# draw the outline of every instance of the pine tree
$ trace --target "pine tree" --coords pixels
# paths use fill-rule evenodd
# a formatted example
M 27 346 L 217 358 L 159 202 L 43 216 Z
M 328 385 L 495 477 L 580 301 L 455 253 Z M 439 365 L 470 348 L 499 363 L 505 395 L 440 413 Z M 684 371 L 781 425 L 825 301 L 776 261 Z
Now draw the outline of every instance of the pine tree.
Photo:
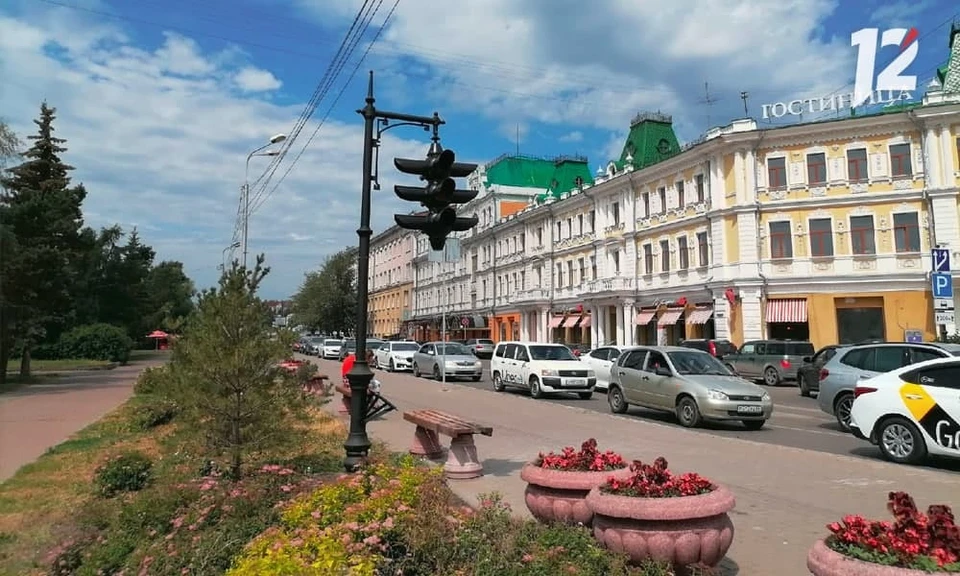
M 19 341 L 22 351 L 20 371 L 23 378 L 30 377 L 30 349 L 51 332 L 58 333 L 69 320 L 72 309 L 72 290 L 75 274 L 73 262 L 82 249 L 81 230 L 83 222 L 81 208 L 86 192 L 82 185 L 71 187 L 69 173 L 73 168 L 62 161 L 60 155 L 66 151 L 65 140 L 53 135 L 56 110 L 43 102 L 39 118 L 34 121 L 38 128 L 37 134 L 27 138 L 34 144 L 22 155 L 24 162 L 5 171 L 7 175 L 1 179 L 0 206 L 3 252 L 0 261 L 0 312 L 0 378 L 5 378 L 6 366 L 15 339 Z

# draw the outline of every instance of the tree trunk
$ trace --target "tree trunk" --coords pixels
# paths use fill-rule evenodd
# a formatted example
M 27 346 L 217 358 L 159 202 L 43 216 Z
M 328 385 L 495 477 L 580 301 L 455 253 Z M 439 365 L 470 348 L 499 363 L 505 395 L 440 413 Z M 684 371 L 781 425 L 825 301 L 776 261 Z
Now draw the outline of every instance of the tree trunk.
M 234 420 L 231 424 L 231 475 L 234 480 L 239 480 L 241 476 L 242 458 L 241 433 L 240 428 L 240 424 L 238 420 Z
M 22 351 L 20 367 L 20 379 L 23 381 L 29 380 L 31 376 L 31 342 L 26 342 Z

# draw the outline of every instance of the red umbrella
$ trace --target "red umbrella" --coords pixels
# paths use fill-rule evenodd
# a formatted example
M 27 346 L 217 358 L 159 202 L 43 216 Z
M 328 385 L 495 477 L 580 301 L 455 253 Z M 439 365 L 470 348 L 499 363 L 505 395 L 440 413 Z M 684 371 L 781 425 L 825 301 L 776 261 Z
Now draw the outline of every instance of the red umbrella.
M 159 330 L 155 330 L 146 336 L 147 338 L 154 339 L 168 339 L 169 335 L 164 332 Z

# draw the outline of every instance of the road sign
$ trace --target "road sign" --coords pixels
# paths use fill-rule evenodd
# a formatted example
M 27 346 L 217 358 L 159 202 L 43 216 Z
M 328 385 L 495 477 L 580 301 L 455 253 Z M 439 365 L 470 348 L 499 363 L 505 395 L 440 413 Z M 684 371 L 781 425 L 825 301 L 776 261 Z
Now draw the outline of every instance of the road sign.
M 951 299 L 934 299 L 934 310 L 955 310 L 954 301 Z
M 905 342 L 918 343 L 923 342 L 923 332 L 919 330 L 905 330 Z
M 932 251 L 932 268 L 934 272 L 943 273 L 950 272 L 951 268 L 950 257 L 950 251 L 946 248 L 934 248 Z
M 955 324 L 955 315 L 953 309 L 948 311 L 935 311 L 935 324 Z
M 934 272 L 931 276 L 932 291 L 935 299 L 953 299 L 953 283 L 951 273 L 944 273 Z

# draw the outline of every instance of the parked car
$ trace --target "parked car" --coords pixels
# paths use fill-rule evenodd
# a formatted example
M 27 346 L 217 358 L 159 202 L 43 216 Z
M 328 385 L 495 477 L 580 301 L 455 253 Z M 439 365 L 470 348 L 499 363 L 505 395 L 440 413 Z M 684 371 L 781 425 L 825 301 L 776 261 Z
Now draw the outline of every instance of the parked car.
M 960 455 L 960 358 L 953 356 L 929 360 L 897 369 L 857 383 L 850 415 L 850 430 L 856 436 L 877 445 L 885 458 L 896 463 L 920 463 L 929 455 L 959 459 Z
M 348 338 L 341 340 L 340 349 L 338 353 L 338 360 L 341 362 L 349 355 L 356 353 L 356 340 L 353 338 Z M 375 350 L 379 348 L 384 341 L 373 338 L 368 338 L 366 341 L 366 350 Z
M 575 356 L 579 358 L 588 353 L 592 349 L 589 345 L 581 343 L 573 343 L 571 344 L 567 344 L 567 346 Z
M 468 378 L 477 383 L 482 378 L 482 363 L 463 344 L 447 342 L 427 342 L 412 357 L 412 371 L 414 376 L 418 377 L 424 374 L 430 375 L 437 380 L 449 380 L 459 378 Z
M 829 345 L 823 347 L 811 357 L 804 357 L 797 374 L 797 379 L 800 395 L 804 397 L 808 397 L 813 393 L 819 393 L 819 378 L 820 372 L 824 364 L 832 358 L 843 345 Z
M 706 352 L 682 347 L 637 347 L 623 350 L 612 370 L 612 379 L 607 395 L 611 411 L 620 414 L 625 413 L 631 405 L 674 413 L 682 427 L 698 427 L 704 420 L 727 421 L 740 421 L 748 430 L 759 430 L 771 416 L 774 408 L 770 396 L 763 388 L 734 374 L 719 360 Z
M 575 356 L 569 348 L 561 344 L 510 342 L 500 342 L 495 349 L 490 366 L 494 390 L 503 391 L 508 387 L 527 389 L 533 398 L 540 398 L 547 394 L 563 392 L 576 392 L 581 399 L 590 399 L 597 382 L 596 373 L 592 368 Z
M 321 357 L 325 359 L 338 359 L 340 352 L 342 340 L 336 339 L 325 339 L 322 344 Z
M 807 341 L 775 340 L 759 340 L 744 343 L 736 354 L 729 354 L 724 357 L 724 363 L 732 366 L 737 373 L 746 379 L 753 381 L 760 380 L 768 386 L 776 386 L 783 382 L 795 382 L 797 378 L 797 373 L 804 357 L 814 356 L 815 350 L 813 344 Z
M 480 358 L 490 359 L 493 353 L 495 344 L 492 339 L 467 339 L 466 344 L 467 348 L 476 356 Z
M 704 351 L 721 360 L 727 365 L 729 369 L 734 370 L 733 364 L 728 361 L 723 361 L 726 357 L 737 354 L 738 350 L 737 346 L 730 341 L 725 339 L 688 339 L 679 343 L 679 346 Z
M 311 355 L 318 356 L 321 354 L 324 342 L 324 339 L 320 337 L 310 337 L 306 343 L 307 347 L 306 351 L 302 351 L 303 353 Z
M 593 369 L 596 375 L 596 389 L 604 391 L 608 389 L 609 384 L 611 380 L 611 370 L 620 354 L 627 347 L 609 346 L 604 346 L 588 352 L 579 356 L 579 359 Z
M 842 430 L 850 431 L 850 412 L 854 403 L 855 391 L 858 382 L 888 372 L 929 360 L 960 355 L 960 345 L 899 342 L 842 347 L 820 368 L 818 402 L 821 411 L 835 417 Z
M 421 348 L 416 342 L 406 341 L 388 341 L 382 343 L 380 347 L 374 351 L 374 367 L 385 369 L 390 372 L 397 371 L 404 371 L 412 369 L 412 359 L 415 353 Z

